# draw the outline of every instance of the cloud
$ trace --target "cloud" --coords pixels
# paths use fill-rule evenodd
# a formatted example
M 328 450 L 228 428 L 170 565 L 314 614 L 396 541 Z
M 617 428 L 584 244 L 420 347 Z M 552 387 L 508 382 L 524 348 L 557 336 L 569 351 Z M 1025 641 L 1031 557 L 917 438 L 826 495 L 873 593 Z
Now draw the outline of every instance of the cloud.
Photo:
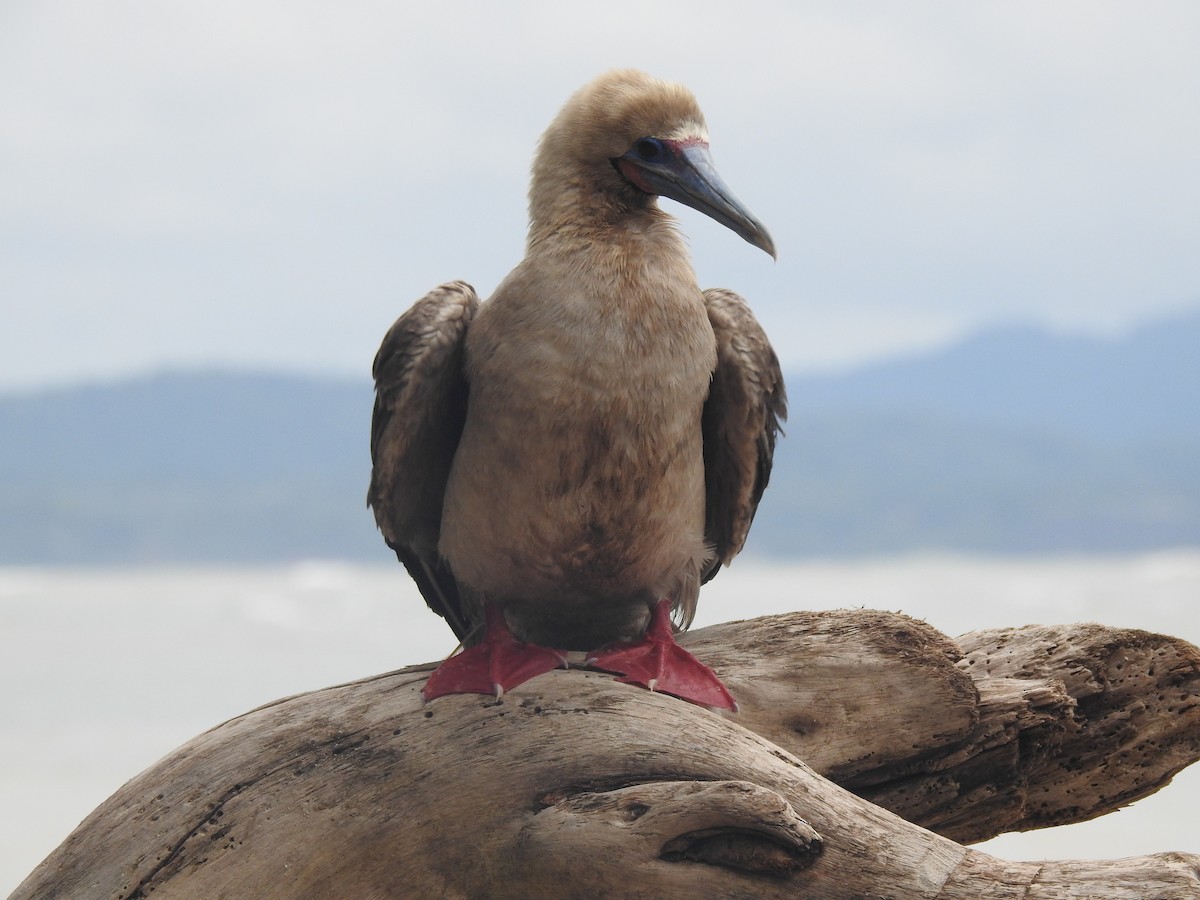
M 1200 260 L 1191 245 L 1200 225 L 1198 8 L 1187 2 L 1007 4 L 718 3 L 494 4 L 295 3 L 278 0 L 95 4 L 53 1 L 0 8 L 0 267 L 11 326 L 0 340 L 0 387 L 203 360 L 362 371 L 389 320 L 434 283 L 463 276 L 489 291 L 522 252 L 526 168 L 538 134 L 569 93 L 605 67 L 633 64 L 689 84 L 704 104 L 724 177 L 772 229 L 782 254 L 774 267 L 707 220 L 683 214 L 704 283 L 736 287 L 752 300 L 789 363 L 832 363 L 930 341 L 995 318 L 1038 317 L 1080 327 L 1110 325 L 1200 299 Z

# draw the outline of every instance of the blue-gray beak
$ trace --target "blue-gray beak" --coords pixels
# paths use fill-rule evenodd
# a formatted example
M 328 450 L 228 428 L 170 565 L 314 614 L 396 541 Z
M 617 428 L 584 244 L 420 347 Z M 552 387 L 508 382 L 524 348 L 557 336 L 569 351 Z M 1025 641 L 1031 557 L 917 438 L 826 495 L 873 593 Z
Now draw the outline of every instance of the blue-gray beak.
M 733 194 L 716 171 L 707 145 L 701 142 L 685 142 L 651 138 L 645 138 L 636 142 L 631 150 L 614 161 L 619 171 L 636 186 L 645 192 L 668 197 L 707 215 L 775 258 L 775 247 L 767 230 Z

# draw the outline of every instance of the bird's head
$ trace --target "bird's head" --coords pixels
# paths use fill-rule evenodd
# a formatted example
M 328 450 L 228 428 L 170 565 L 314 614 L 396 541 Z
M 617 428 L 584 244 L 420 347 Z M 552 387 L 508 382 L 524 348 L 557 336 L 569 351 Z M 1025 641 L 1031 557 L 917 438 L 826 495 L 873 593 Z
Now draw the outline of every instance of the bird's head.
M 668 197 L 706 214 L 774 257 L 775 249 L 768 231 L 728 189 L 716 170 L 709 151 L 707 127 L 694 95 L 682 86 L 660 81 L 636 70 L 615 70 L 599 77 L 573 95 L 543 135 L 534 164 L 530 198 L 533 220 L 552 212 L 567 213 L 561 203 L 582 204 L 601 216 L 651 208 L 657 195 Z

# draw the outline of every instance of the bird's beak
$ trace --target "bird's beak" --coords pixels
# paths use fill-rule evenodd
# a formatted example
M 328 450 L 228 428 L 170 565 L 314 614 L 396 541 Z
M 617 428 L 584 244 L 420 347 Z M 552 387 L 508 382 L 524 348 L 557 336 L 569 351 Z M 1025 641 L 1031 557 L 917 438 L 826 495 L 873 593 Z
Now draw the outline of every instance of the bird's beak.
M 662 151 L 655 159 L 649 160 L 633 149 L 616 160 L 618 170 L 635 185 L 646 192 L 668 197 L 707 215 L 730 229 L 750 243 L 777 258 L 773 241 L 764 225 L 735 197 L 716 170 L 706 143 L 659 140 Z

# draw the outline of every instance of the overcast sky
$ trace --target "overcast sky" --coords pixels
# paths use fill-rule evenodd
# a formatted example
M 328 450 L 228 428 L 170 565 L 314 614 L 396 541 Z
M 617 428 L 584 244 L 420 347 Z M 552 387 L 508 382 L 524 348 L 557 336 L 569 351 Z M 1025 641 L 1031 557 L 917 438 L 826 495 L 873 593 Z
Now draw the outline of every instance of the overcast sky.
M 933 344 L 984 324 L 1021 318 L 1073 329 L 1109 329 L 1200 304 L 1200 9 L 1196 2 L 811 3 L 606 2 L 602 4 L 223 0 L 165 2 L 2 0 L 0 12 L 0 390 L 209 363 L 367 375 L 377 342 L 396 315 L 440 281 L 463 277 L 487 294 L 523 252 L 527 168 L 538 134 L 573 90 L 608 67 L 632 65 L 691 86 L 706 111 L 715 159 L 727 182 L 773 231 L 778 264 L 708 219 L 682 211 L 703 285 L 733 287 L 748 296 L 789 367 L 828 367 Z

